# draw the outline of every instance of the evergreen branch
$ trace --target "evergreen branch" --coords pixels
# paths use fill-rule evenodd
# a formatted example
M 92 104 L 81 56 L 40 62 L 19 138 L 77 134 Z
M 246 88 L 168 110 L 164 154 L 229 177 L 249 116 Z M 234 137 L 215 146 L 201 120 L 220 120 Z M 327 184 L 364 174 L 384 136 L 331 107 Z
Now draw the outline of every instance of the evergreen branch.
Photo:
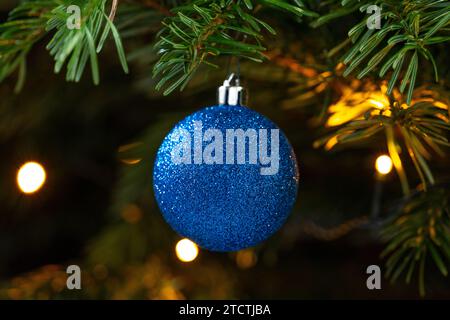
M 11 12 L 7 22 L 0 24 L 0 81 L 2 81 L 18 68 L 20 68 L 18 84 L 15 91 L 20 90 L 21 86 L 24 82 L 26 62 L 26 57 L 33 45 L 45 36 L 46 32 L 46 24 L 50 15 L 50 11 L 56 6 L 56 0 L 39 0 L 37 1 L 28 1 L 23 3 Z
M 110 19 L 108 20 L 114 21 L 114 19 L 116 15 L 118 4 L 118 0 L 112 0 L 111 10 L 108 18 Z
M 82 10 L 82 22 L 79 29 L 72 29 L 67 28 L 66 23 L 70 16 L 67 12 L 67 4 L 60 5 L 52 11 L 53 17 L 49 19 L 47 31 L 51 31 L 56 30 L 55 35 L 46 47 L 55 59 L 55 73 L 59 73 L 67 61 L 67 73 L 66 80 L 78 82 L 80 80 L 88 60 L 90 61 L 93 80 L 95 84 L 99 84 L 99 71 L 97 54 L 102 50 L 106 39 L 110 33 L 113 35 L 120 61 L 125 72 L 129 73 L 124 51 L 118 31 L 110 19 L 106 14 L 105 10 L 106 0 L 89 0 L 84 6 Z M 114 4 L 110 14 L 114 18 Z
M 75 1 L 63 0 L 44 0 L 32 1 L 28 0 L 12 11 L 8 21 L 0 25 L 0 81 L 7 77 L 19 67 L 20 68 L 18 84 L 22 84 L 25 73 L 24 68 L 26 61 L 26 57 L 32 46 L 46 35 L 53 33 L 53 37 L 46 47 L 55 60 L 55 73 L 59 73 L 67 62 L 67 71 L 66 80 L 71 81 L 79 81 L 89 60 L 94 83 L 99 84 L 98 52 L 100 53 L 108 36 L 112 34 L 123 69 L 128 73 L 128 68 L 124 51 L 118 31 L 112 22 L 114 18 L 118 0 L 113 0 L 109 18 L 106 14 L 105 7 L 108 0 L 79 0 Z M 71 16 L 66 9 L 71 5 L 78 5 L 81 10 L 81 22 L 79 28 L 68 29 L 67 23 Z
M 424 189 L 434 184 L 435 180 L 427 162 L 433 152 L 439 155 L 444 156 L 441 146 L 450 146 L 447 135 L 450 130 L 449 113 L 448 105 L 439 100 L 437 96 L 428 94 L 429 91 L 424 89 L 418 90 L 410 106 L 402 102 L 400 92 L 394 91 L 395 99 L 389 99 L 386 85 L 382 86 L 382 91 L 377 91 L 371 86 L 365 85 L 360 92 L 355 92 L 351 89 L 347 91 L 344 89 L 344 94 L 337 103 L 329 107 L 329 115 L 326 126 L 340 128 L 329 136 L 315 142 L 315 146 L 325 145 L 325 149 L 330 149 L 338 145 L 367 141 L 382 131 L 386 132 L 387 146 L 395 167 L 401 180 L 404 193 L 409 194 L 409 187 L 398 150 L 404 145 L 422 182 Z M 398 130 L 399 134 L 395 134 Z
M 360 0 L 351 0 L 345 1 L 335 1 L 323 2 L 321 3 L 322 7 L 327 7 L 327 13 L 324 14 L 311 23 L 311 27 L 316 28 L 326 24 L 334 20 L 350 14 L 358 10 L 361 5 Z
M 169 94 L 179 86 L 182 91 L 199 67 L 203 64 L 215 66 L 209 59 L 222 55 L 231 55 L 259 62 L 263 61 L 265 48 L 261 43 L 263 39 L 262 28 L 275 35 L 275 30 L 265 22 L 255 17 L 253 1 L 249 0 L 229 0 L 220 2 L 208 0 L 197 0 L 173 9 L 174 16 L 167 18 L 164 22 L 164 27 L 155 46 L 156 50 L 162 55 L 155 65 L 153 75 L 161 77 L 156 89 L 166 87 L 164 94 Z M 300 16 L 307 15 L 314 17 L 314 13 L 297 4 L 295 5 L 279 0 L 258 1 L 263 5 L 270 6 Z M 244 40 L 237 39 L 237 35 L 243 36 Z
M 425 296 L 425 261 L 430 259 L 443 276 L 447 276 L 450 265 L 450 194 L 448 188 L 436 188 L 427 192 L 421 192 L 408 199 L 401 208 L 400 213 L 386 222 L 381 234 L 387 245 L 382 254 L 386 259 L 387 277 L 394 283 L 403 273 L 407 284 L 409 284 L 416 269 L 419 279 L 419 289 L 421 296 Z
M 370 4 L 378 5 L 382 10 L 381 17 L 385 22 L 380 30 L 365 30 L 367 18 L 366 17 L 349 31 L 348 34 L 354 45 L 343 57 L 343 61 L 346 66 L 344 77 L 359 69 L 357 77 L 360 79 L 378 69 L 378 74 L 381 78 L 392 68 L 392 74 L 388 88 L 388 95 L 391 95 L 396 84 L 401 80 L 399 88 L 402 94 L 408 86 L 406 94 L 406 103 L 410 105 L 419 67 L 419 56 L 432 63 L 434 71 L 435 80 L 438 81 L 439 76 L 435 60 L 428 48 L 434 45 L 448 42 L 450 38 L 447 27 L 450 22 L 450 2 L 442 0 L 408 1 L 379 0 L 360 5 L 360 11 L 365 12 Z M 354 1 L 344 1 L 347 6 L 352 6 L 350 12 L 354 9 Z M 406 70 L 401 78 L 401 70 Z

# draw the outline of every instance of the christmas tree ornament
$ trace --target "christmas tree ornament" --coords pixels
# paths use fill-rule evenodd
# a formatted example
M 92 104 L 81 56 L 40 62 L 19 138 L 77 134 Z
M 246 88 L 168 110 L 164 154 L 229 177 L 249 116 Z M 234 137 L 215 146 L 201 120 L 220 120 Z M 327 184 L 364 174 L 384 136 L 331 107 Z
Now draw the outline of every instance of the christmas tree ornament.
M 203 248 L 215 251 L 234 251 L 253 246 L 267 239 L 281 227 L 287 218 L 296 200 L 298 184 L 298 172 L 296 159 L 292 148 L 286 137 L 272 121 L 243 105 L 245 91 L 239 84 L 239 79 L 232 74 L 218 90 L 218 105 L 205 108 L 187 117 L 178 123 L 164 139 L 157 153 L 153 175 L 154 190 L 157 202 L 166 221 L 182 236 L 190 239 Z

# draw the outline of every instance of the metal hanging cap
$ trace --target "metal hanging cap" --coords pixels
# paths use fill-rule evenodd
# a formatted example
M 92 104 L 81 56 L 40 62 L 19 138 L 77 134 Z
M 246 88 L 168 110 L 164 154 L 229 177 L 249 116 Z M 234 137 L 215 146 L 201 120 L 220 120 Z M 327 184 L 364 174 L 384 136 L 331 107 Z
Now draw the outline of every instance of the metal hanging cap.
M 232 72 L 229 77 L 223 82 L 223 85 L 219 87 L 218 92 L 218 101 L 219 105 L 229 105 L 231 106 L 244 105 L 245 97 L 245 90 L 240 84 L 240 79 Z

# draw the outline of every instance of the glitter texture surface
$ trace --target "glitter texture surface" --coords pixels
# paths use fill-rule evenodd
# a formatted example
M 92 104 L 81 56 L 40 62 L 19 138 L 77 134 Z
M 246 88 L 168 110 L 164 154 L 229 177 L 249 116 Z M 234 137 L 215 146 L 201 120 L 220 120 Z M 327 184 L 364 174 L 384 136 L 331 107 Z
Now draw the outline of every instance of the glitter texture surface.
M 182 129 L 189 131 L 194 138 L 194 121 L 202 121 L 204 133 L 207 129 L 218 129 L 224 133 L 223 154 L 226 150 L 225 135 L 226 129 L 270 129 L 279 129 L 276 125 L 264 116 L 246 107 L 240 106 L 225 106 L 221 105 L 204 108 L 180 121 L 164 139 L 158 151 L 154 167 L 153 182 L 156 199 L 166 221 L 181 235 L 197 243 L 200 247 L 214 251 L 234 251 L 253 246 L 267 239 L 282 226 L 295 203 L 298 185 L 298 173 L 297 164 L 293 150 L 284 134 L 279 130 L 279 171 L 273 175 L 261 175 L 260 170 L 262 166 L 259 161 L 255 164 L 248 164 L 248 147 L 246 151 L 246 164 L 226 164 L 224 155 L 224 164 L 175 164 L 172 160 L 171 152 L 180 141 L 176 134 Z M 272 140 L 268 139 L 268 149 L 270 154 Z M 209 143 L 203 142 L 203 148 Z M 194 153 L 194 147 L 192 147 L 192 158 Z

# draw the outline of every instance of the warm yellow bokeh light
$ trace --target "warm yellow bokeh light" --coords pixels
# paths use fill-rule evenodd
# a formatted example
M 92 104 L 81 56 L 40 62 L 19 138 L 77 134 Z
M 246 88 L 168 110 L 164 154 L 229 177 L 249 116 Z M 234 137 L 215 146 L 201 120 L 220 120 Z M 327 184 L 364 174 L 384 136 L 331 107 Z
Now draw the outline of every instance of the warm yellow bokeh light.
M 386 106 L 384 102 L 380 100 L 374 99 L 369 99 L 369 101 L 368 102 L 378 109 L 382 109 L 386 108 Z M 389 101 L 388 102 L 389 104 Z
M 35 192 L 40 189 L 43 185 L 46 179 L 46 174 L 45 170 L 42 165 L 36 162 L 28 162 L 23 165 L 19 168 L 17 175 L 17 182 L 18 186 L 23 193 L 30 194 Z
M 376 160 L 375 167 L 376 169 L 379 173 L 384 175 L 390 173 L 392 169 L 393 165 L 392 161 L 390 157 L 386 155 L 380 155 Z
M 176 254 L 179 260 L 183 262 L 190 262 L 194 260 L 195 260 L 198 255 L 199 250 L 196 244 L 190 240 L 185 238 L 179 241 L 176 246 Z

